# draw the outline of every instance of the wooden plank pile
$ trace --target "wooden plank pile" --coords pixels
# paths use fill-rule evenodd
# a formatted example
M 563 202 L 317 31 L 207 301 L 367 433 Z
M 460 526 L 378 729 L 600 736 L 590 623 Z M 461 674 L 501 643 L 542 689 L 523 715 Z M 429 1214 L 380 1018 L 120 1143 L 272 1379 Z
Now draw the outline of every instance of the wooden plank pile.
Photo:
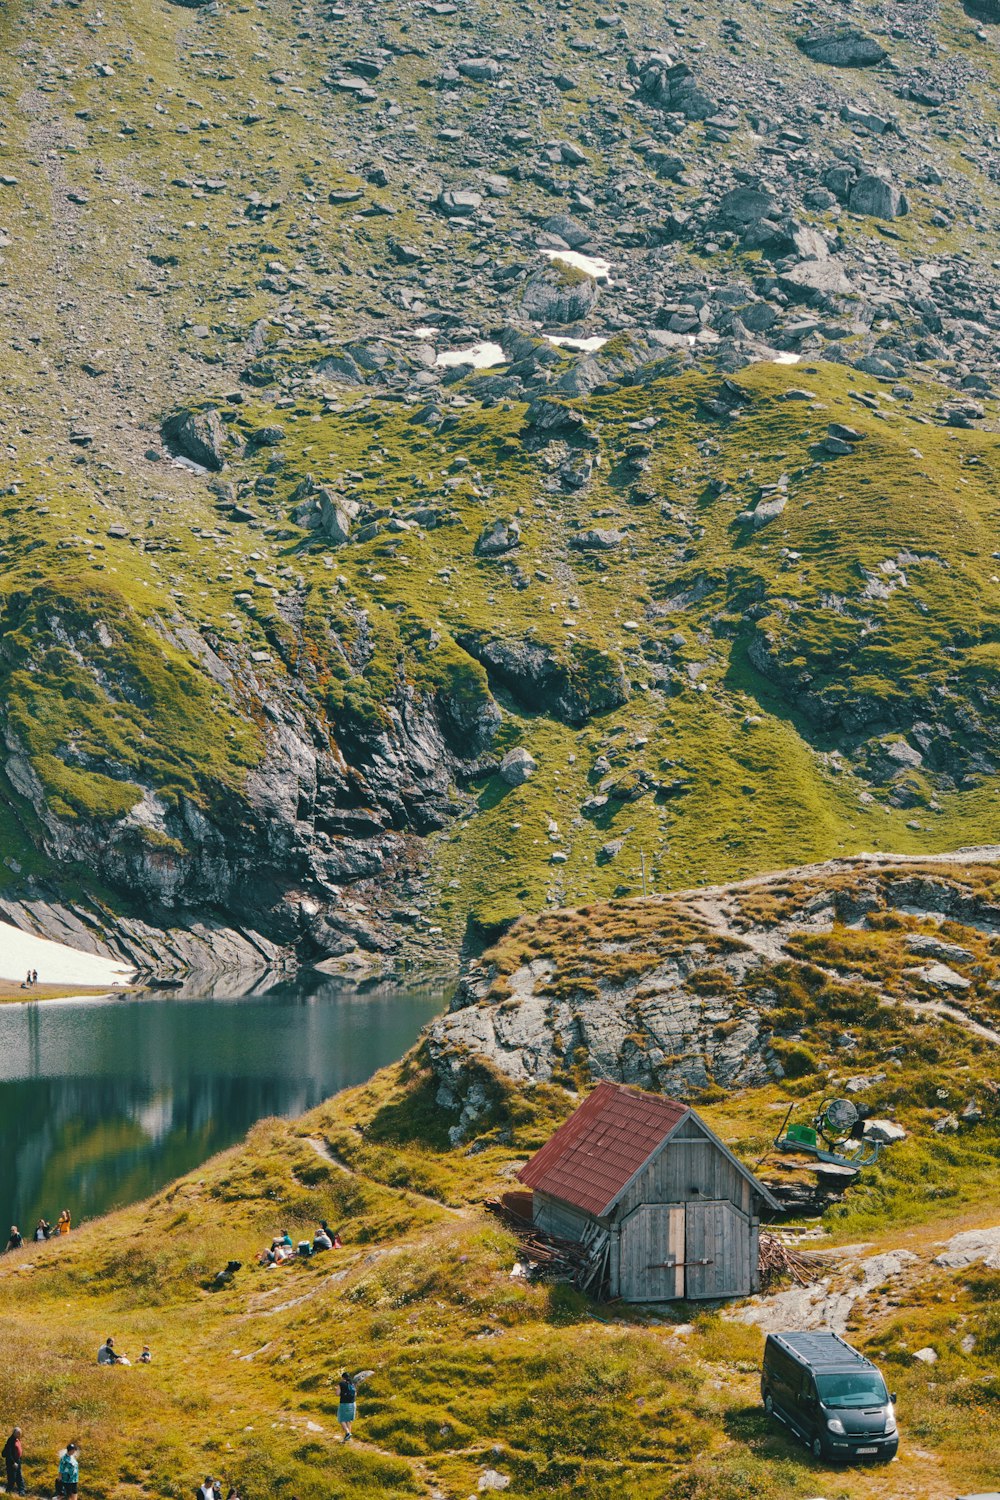
M 775 1235 L 762 1230 L 759 1239 L 759 1253 L 758 1260 L 760 1275 L 761 1291 L 765 1293 L 789 1276 L 800 1286 L 807 1286 L 815 1282 L 817 1274 L 815 1260 L 798 1252 Z
M 484 1207 L 503 1221 L 517 1236 L 522 1260 L 530 1280 L 542 1280 L 567 1283 L 594 1297 L 600 1297 L 606 1283 L 611 1239 L 598 1223 L 589 1225 L 581 1241 L 567 1240 L 543 1231 L 523 1216 L 522 1206 L 510 1200 L 530 1198 L 527 1194 L 504 1194 L 502 1198 L 487 1200 Z

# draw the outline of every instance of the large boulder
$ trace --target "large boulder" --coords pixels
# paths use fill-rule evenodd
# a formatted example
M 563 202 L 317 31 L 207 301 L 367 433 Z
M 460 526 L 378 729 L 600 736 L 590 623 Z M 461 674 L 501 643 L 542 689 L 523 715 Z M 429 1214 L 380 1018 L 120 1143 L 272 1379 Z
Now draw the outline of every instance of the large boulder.
M 878 65 L 887 57 L 886 51 L 879 43 L 855 26 L 836 26 L 813 29 L 797 38 L 797 46 L 810 59 L 830 66 L 847 68 L 868 67 Z
M 547 233 L 557 236 L 571 249 L 578 250 L 586 246 L 593 237 L 591 231 L 576 219 L 566 213 L 557 213 L 546 219 L 542 227 Z
M 348 502 L 325 487 L 321 487 L 294 507 L 291 518 L 303 528 L 317 532 L 327 540 L 336 545 L 346 542 L 350 536 L 352 514 L 357 508 L 353 502 Z
M 860 176 L 850 189 L 848 197 L 848 206 L 852 212 L 882 219 L 891 219 L 905 215 L 908 211 L 908 204 L 904 194 L 889 181 L 873 173 Z
M 208 470 L 219 471 L 224 467 L 224 432 L 217 410 L 211 408 L 200 410 L 184 408 L 165 420 L 161 427 L 163 439 L 172 452 L 193 462 Z
M 518 546 L 521 538 L 520 525 L 516 518 L 503 519 L 499 518 L 492 522 L 485 524 L 475 544 L 474 551 L 477 557 L 492 558 L 504 555 Z
M 491 82 L 499 78 L 502 70 L 500 64 L 494 59 L 487 57 L 464 58 L 456 63 L 456 67 L 459 74 L 473 81 L 482 82 Z
M 517 747 L 506 754 L 500 764 L 499 775 L 511 788 L 521 785 L 531 777 L 537 768 L 537 763 L 528 751 L 522 747 Z
M 677 63 L 667 54 L 654 54 L 642 62 L 634 65 L 638 72 L 640 91 L 647 100 L 667 112 L 680 114 L 689 120 L 705 120 L 717 113 L 718 103 L 697 84 L 691 69 L 684 63 Z
M 565 324 L 574 323 L 586 317 L 598 299 L 598 287 L 595 279 L 579 269 L 558 261 L 553 261 L 528 279 L 522 292 L 521 310 L 524 315 L 543 324 Z
M 472 190 L 442 190 L 437 199 L 438 208 L 447 218 L 466 218 L 475 215 L 482 203 L 482 195 Z
M 723 195 L 718 207 L 718 218 L 731 225 L 746 225 L 771 216 L 777 207 L 773 196 L 762 188 L 746 185 L 734 189 Z

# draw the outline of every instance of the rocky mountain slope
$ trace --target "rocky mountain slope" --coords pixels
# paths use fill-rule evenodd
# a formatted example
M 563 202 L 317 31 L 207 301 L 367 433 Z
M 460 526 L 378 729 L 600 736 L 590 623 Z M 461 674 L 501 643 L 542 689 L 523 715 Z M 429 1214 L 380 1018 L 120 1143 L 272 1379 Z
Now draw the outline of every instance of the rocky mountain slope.
M 998 549 L 996 108 L 1000 31 L 990 2 L 653 6 L 316 3 L 14 0 L 0 14 L 0 295 L 5 317 L 0 626 L 3 890 L 15 913 L 59 897 L 127 942 L 126 927 L 250 929 L 248 942 L 348 964 L 440 955 L 472 923 L 487 934 L 524 909 L 734 876 L 865 848 L 924 852 L 997 838 Z

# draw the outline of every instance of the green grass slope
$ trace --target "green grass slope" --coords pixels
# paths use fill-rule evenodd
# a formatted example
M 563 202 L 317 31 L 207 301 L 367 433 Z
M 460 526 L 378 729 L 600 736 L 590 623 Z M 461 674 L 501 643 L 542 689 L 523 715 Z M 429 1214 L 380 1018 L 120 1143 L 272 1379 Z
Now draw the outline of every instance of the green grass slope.
M 8 1256 L 0 1265 L 9 1353 L 2 1379 L 3 1408 L 26 1429 L 29 1483 L 46 1482 L 54 1453 L 71 1435 L 82 1444 L 85 1491 L 98 1498 L 184 1495 L 210 1470 L 252 1500 L 264 1497 L 468 1496 L 488 1468 L 508 1477 L 511 1497 L 630 1495 L 655 1500 L 786 1500 L 818 1493 L 861 1500 L 924 1500 L 989 1483 L 996 1436 L 997 1275 L 981 1265 L 953 1273 L 930 1264 L 942 1237 L 997 1219 L 996 1183 L 976 1166 L 996 1148 L 996 1120 L 947 1145 L 933 1137 L 919 1093 L 922 1070 L 934 1047 L 945 1066 L 966 1067 L 969 1060 L 955 1028 L 930 1021 L 920 1027 L 897 1083 L 912 1090 L 898 1112 L 914 1135 L 866 1177 L 856 1210 L 832 1220 L 818 1244 L 829 1249 L 863 1232 L 874 1249 L 907 1248 L 915 1258 L 902 1281 L 886 1281 L 856 1315 L 848 1336 L 879 1358 L 899 1396 L 902 1457 L 887 1470 L 826 1471 L 765 1422 L 756 1385 L 764 1335 L 709 1308 L 678 1304 L 654 1310 L 590 1304 L 565 1286 L 531 1285 L 510 1275 L 516 1244 L 480 1207 L 484 1197 L 510 1184 L 513 1167 L 542 1142 L 575 1102 L 560 1088 L 506 1092 L 486 1133 L 461 1150 L 448 1147 L 448 1114 L 435 1104 L 436 1085 L 419 1050 L 400 1065 L 294 1123 L 262 1122 L 244 1145 L 208 1163 L 150 1201 L 84 1227 L 67 1240 Z M 761 1152 L 784 1100 L 818 1101 L 820 1083 L 771 1088 L 705 1106 L 707 1119 L 750 1162 Z M 307 1235 L 319 1216 L 343 1226 L 344 1251 L 273 1272 L 254 1266 L 255 1255 L 280 1229 Z M 362 1387 L 355 1444 L 338 1443 L 336 1384 L 343 1367 L 373 1371 Z M 98 1369 L 95 1350 L 109 1332 L 133 1359 L 143 1341 L 154 1349 L 150 1367 Z M 230 1287 L 210 1291 L 211 1277 L 232 1257 L 245 1263 Z M 928 1342 L 940 1353 L 932 1371 L 912 1358 Z M 835 1251 L 823 1274 L 851 1282 Z M 864 1213 L 873 1195 L 882 1199 L 877 1226 Z

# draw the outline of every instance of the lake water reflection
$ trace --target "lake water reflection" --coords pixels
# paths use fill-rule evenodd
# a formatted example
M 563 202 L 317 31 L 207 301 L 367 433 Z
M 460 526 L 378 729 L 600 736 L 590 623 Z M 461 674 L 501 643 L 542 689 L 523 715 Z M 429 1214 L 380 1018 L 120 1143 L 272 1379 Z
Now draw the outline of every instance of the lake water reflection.
M 52 1222 L 68 1206 L 75 1222 L 146 1196 L 237 1140 L 262 1116 L 300 1114 L 337 1090 L 359 1082 L 406 1052 L 425 1023 L 446 1006 L 446 989 L 384 985 L 361 992 L 311 974 L 241 998 L 150 998 L 0 1006 L 0 1217 L 1 1224 L 18 1223 L 26 1237 L 42 1214 Z

